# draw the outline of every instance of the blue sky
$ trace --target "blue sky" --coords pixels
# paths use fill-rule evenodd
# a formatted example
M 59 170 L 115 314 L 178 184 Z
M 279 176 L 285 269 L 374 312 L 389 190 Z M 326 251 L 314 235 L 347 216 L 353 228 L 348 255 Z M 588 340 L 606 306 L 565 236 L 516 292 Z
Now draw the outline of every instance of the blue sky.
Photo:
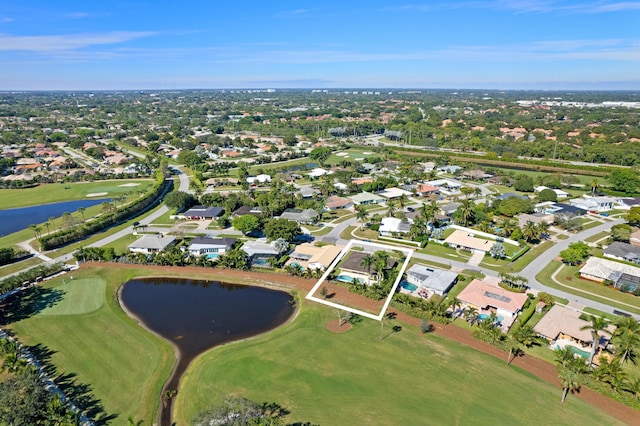
M 640 89 L 640 1 L 544 1 L 526 0 L 504 1 L 347 1 L 162 1 L 7 1 L 0 2 L 0 90 L 68 90 L 223 88 L 375 88 Z

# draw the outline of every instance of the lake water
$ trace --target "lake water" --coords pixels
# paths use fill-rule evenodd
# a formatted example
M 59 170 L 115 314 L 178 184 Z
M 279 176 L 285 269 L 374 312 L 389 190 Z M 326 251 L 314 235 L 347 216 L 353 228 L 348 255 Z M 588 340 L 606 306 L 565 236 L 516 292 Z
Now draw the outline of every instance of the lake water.
M 216 281 L 208 281 L 168 278 L 147 278 L 132 280 L 124 284 L 121 291 L 121 303 L 134 315 L 149 328 L 173 343 L 179 349 L 180 359 L 172 375 L 165 386 L 164 390 L 177 390 L 181 377 L 192 360 L 198 355 L 214 346 L 266 332 L 286 322 L 294 312 L 291 302 L 291 296 L 287 293 L 263 288 L 220 283 Z M 162 410 L 160 425 L 171 425 L 171 403 Z
M 27 228 L 32 224 L 39 224 L 45 222 L 51 217 L 58 217 L 66 212 L 71 213 L 75 212 L 79 208 L 86 208 L 106 202 L 110 202 L 111 198 L 103 199 L 93 199 L 63 202 L 20 208 L 0 210 L 0 236 L 4 236 Z M 46 227 L 44 227 L 43 232 L 46 232 Z M 2 203 L 0 202 L 0 208 Z

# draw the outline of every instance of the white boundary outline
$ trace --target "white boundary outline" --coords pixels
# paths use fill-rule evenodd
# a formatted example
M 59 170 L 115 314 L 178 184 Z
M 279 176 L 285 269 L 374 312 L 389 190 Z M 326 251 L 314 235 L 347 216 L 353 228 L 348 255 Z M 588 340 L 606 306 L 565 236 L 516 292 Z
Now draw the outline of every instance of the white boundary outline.
M 376 320 L 381 321 L 387 309 L 407 267 L 413 253 L 413 249 L 401 247 L 392 246 L 352 239 L 331 264 L 319 280 L 309 292 L 305 298 L 325 305 L 370 318 Z M 354 244 L 365 247 L 370 247 L 381 250 L 388 251 L 401 251 L 406 255 L 404 263 L 399 273 L 379 315 L 376 315 L 331 302 L 325 299 L 318 298 L 313 295 L 317 290 L 325 281 L 331 272 L 348 252 Z

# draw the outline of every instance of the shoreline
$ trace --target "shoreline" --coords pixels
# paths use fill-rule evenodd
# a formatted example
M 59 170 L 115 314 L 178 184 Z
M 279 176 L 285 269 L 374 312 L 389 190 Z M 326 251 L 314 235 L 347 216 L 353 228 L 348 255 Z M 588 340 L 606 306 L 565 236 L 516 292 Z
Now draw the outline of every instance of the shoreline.
M 165 400 L 164 396 L 166 392 L 173 391 L 178 392 L 183 378 L 187 373 L 189 369 L 194 362 L 203 355 L 222 346 L 248 341 L 265 335 L 281 327 L 289 324 L 297 318 L 300 311 L 300 300 L 296 301 L 297 296 L 290 295 L 291 289 L 278 283 L 268 282 L 259 282 L 251 284 L 239 283 L 227 283 L 230 284 L 266 288 L 271 290 L 285 292 L 291 296 L 295 303 L 293 311 L 286 321 L 272 329 L 247 337 L 240 338 L 216 345 L 197 354 L 184 366 L 184 370 L 177 379 L 177 383 L 176 389 L 167 389 L 167 387 L 174 379 L 181 361 L 183 357 L 181 351 L 175 343 L 161 335 L 147 326 L 139 317 L 126 307 L 122 300 L 121 293 L 125 284 L 131 280 L 149 278 L 158 279 L 175 277 L 151 275 L 133 277 L 119 285 L 117 289 L 116 294 L 118 305 L 127 315 L 146 331 L 167 342 L 173 347 L 175 357 L 172 370 L 168 377 L 163 383 L 160 394 L 160 402 L 158 408 L 157 417 L 158 425 L 162 426 L 166 423 L 169 426 L 173 424 L 173 414 L 175 395 L 168 400 L 165 407 Z M 220 280 L 206 280 L 211 281 L 224 282 Z M 205 280 L 198 278 L 194 278 L 194 280 Z

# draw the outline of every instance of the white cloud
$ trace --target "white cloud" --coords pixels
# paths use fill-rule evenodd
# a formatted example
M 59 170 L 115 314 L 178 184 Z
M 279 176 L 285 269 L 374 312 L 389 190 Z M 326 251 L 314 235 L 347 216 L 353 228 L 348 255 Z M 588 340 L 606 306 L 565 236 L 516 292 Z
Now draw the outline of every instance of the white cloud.
M 0 51 L 28 51 L 45 53 L 46 52 L 71 51 L 97 45 L 108 45 L 121 43 L 135 39 L 154 35 L 154 32 L 144 32 L 114 31 L 116 32 L 96 33 L 85 33 L 61 35 L 50 35 L 28 36 L 0 34 Z
M 532 0 L 495 0 L 491 1 L 471 1 L 444 3 L 408 4 L 388 8 L 385 10 L 416 12 L 430 12 L 439 10 L 466 9 L 486 9 L 494 11 L 508 11 L 517 14 L 535 13 L 542 14 L 552 13 L 556 12 L 570 14 L 591 14 L 608 13 L 640 10 L 640 2 L 635 1 L 621 2 L 614 2 L 606 0 L 578 3 L 564 1 L 546 0 L 548 1 Z

